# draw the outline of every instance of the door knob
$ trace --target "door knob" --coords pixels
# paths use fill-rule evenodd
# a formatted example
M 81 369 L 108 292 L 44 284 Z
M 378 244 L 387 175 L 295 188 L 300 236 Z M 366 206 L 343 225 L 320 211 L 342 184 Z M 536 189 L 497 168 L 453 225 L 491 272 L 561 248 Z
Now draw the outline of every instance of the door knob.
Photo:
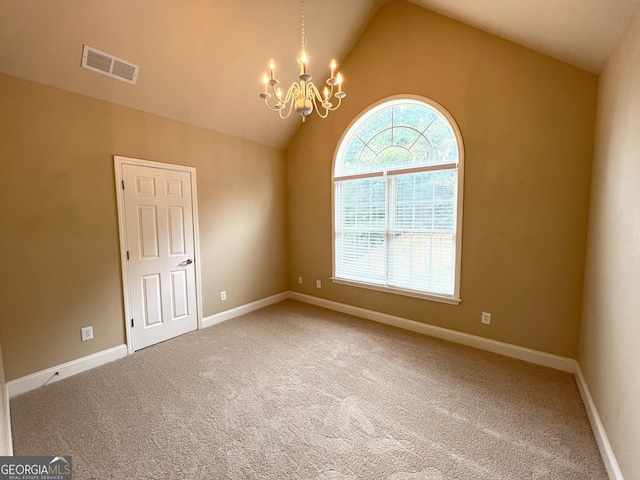
M 184 262 L 188 265 L 192 264 L 193 262 L 193 260 L 192 259 L 188 259 Z

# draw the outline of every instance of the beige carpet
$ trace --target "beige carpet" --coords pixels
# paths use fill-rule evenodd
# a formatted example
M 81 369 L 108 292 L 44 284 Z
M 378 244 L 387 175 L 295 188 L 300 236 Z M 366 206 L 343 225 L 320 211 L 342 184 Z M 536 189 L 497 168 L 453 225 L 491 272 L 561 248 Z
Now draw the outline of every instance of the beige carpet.
M 156 345 L 126 358 L 17 397 L 11 402 L 15 455 L 73 455 L 74 479 L 363 479 L 426 480 L 533 479 L 582 480 L 607 478 L 573 375 L 560 372 L 291 301 L 287 301 L 209 328 Z

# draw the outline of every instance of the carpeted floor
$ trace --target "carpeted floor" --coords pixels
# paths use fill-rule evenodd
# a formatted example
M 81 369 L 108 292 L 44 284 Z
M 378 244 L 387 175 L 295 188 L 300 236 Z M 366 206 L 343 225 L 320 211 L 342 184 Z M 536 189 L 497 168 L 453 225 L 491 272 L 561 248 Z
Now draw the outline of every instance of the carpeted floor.
M 583 480 L 607 478 L 574 378 L 568 374 L 288 300 L 236 319 L 156 345 L 123 359 L 17 397 L 11 403 L 15 455 L 73 455 L 74 479 L 313 479 L 332 480 L 357 479 L 422 480 L 538 479 Z

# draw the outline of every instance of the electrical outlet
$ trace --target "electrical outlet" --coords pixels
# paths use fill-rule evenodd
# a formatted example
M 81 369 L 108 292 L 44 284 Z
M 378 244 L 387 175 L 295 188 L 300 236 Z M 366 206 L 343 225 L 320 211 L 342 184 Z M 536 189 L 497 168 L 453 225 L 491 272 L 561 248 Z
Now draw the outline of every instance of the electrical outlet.
M 320 280 L 316 280 L 316 288 L 320 289 L 321 287 L 321 282 Z
M 299 276 L 298 278 L 298 282 L 299 284 L 303 284 L 303 280 L 302 276 Z
M 491 313 L 483 312 L 482 311 L 481 322 L 483 324 L 489 325 L 491 322 Z
M 85 341 L 93 339 L 93 328 L 94 327 L 91 326 L 87 327 L 81 328 L 81 341 Z
M 220 294 L 220 300 L 222 301 L 226 301 L 226 291 L 221 291 Z

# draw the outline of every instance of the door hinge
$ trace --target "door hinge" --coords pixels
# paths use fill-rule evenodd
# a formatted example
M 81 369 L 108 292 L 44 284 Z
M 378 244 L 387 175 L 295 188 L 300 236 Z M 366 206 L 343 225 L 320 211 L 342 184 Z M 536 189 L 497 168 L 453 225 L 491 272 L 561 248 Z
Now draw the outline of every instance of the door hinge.
M 129 252 L 128 250 L 126 253 L 126 257 L 128 261 L 130 259 Z
M 134 320 L 132 317 L 131 322 L 131 326 L 133 329 L 134 325 Z
M 124 180 L 121 181 L 122 188 L 124 191 L 125 187 Z

